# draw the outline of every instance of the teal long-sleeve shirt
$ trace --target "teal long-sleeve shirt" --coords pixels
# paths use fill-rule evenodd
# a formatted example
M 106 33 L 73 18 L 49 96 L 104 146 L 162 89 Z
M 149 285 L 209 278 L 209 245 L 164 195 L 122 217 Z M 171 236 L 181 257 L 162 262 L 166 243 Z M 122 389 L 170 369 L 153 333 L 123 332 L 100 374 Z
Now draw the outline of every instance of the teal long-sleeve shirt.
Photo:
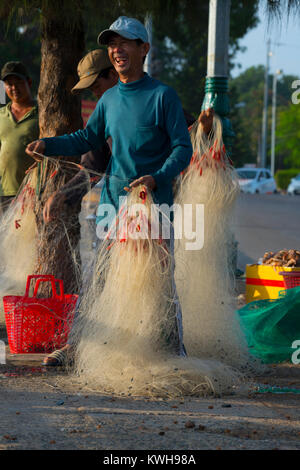
M 182 107 L 176 92 L 171 88 L 145 74 L 143 78 L 137 81 L 128 83 L 119 82 L 116 86 L 106 91 L 99 101 L 84 130 L 80 130 L 72 134 L 51 138 L 45 138 L 45 155 L 50 156 L 60 155 L 69 156 L 81 154 L 101 147 L 109 136 L 112 138 L 112 156 L 107 169 L 105 181 L 101 196 L 100 204 L 113 204 L 117 211 L 119 206 L 119 197 L 126 195 L 124 188 L 137 178 L 148 174 L 152 175 L 156 183 L 156 188 L 153 193 L 154 201 L 159 204 L 173 205 L 172 180 L 188 166 L 192 153 L 192 147 Z

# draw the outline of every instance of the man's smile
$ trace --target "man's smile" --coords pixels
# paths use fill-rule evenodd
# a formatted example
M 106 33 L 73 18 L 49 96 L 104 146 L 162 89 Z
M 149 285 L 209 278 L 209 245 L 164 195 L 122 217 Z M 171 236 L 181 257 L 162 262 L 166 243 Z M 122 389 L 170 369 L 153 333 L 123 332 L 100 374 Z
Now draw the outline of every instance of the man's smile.
M 127 57 L 123 56 L 116 56 L 115 55 L 114 60 L 117 64 L 119 66 L 124 66 L 128 61 Z

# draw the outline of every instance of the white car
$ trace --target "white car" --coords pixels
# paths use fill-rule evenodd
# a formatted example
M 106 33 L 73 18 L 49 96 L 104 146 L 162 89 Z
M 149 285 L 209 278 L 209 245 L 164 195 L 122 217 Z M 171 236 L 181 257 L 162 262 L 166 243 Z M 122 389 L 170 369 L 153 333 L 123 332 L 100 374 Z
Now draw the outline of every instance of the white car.
M 277 190 L 276 183 L 269 170 L 264 168 L 249 168 L 245 167 L 243 168 L 237 168 L 236 170 L 238 177 L 241 192 L 253 194 L 258 193 L 275 193 Z
M 296 194 L 300 194 L 300 172 L 296 177 L 291 179 L 290 183 L 287 189 L 288 194 L 291 195 Z

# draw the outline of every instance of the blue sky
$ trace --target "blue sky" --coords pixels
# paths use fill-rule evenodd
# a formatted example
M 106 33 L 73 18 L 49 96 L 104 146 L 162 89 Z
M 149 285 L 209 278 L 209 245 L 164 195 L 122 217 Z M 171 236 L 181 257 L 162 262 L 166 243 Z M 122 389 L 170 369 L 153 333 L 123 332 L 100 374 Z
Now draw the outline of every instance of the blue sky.
M 268 30 L 267 17 L 263 7 L 260 7 L 259 12 L 260 22 L 257 27 L 253 29 L 240 41 L 240 45 L 248 47 L 244 53 L 238 53 L 233 63 L 240 63 L 243 67 L 240 69 L 236 67 L 231 72 L 232 77 L 235 77 L 248 68 L 254 66 L 261 64 L 265 65 L 266 61 L 266 54 L 267 48 L 266 44 L 269 36 L 273 43 L 279 43 L 286 44 L 281 46 L 272 44 L 271 48 L 272 54 L 270 61 L 270 73 L 282 68 L 284 75 L 292 74 L 300 78 L 300 17 L 295 18 L 291 16 L 288 22 L 285 16 L 281 25 L 274 21 Z

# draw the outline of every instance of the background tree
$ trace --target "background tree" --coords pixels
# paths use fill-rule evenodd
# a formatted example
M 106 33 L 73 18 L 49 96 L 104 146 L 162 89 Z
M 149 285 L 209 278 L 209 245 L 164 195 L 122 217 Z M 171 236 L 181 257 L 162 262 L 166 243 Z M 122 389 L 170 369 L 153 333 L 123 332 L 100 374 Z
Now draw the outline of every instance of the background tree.
M 269 21 L 277 20 L 281 22 L 283 21 L 283 18 L 286 18 L 288 20 L 289 16 L 293 14 L 296 15 L 300 15 L 300 0 L 267 0 L 266 5 L 269 15 Z
M 291 103 L 289 106 L 279 112 L 277 130 L 276 134 L 277 138 L 276 152 L 282 162 L 281 168 L 300 168 L 300 149 L 299 145 L 300 139 L 300 106 Z
M 264 66 L 260 65 L 255 67 L 251 67 L 234 79 L 230 80 L 230 90 L 232 110 L 231 116 L 232 122 L 236 135 L 235 144 L 233 150 L 233 159 L 237 167 L 247 163 L 256 163 L 261 134 L 264 88 Z M 290 107 L 291 99 L 292 83 L 297 77 L 288 75 L 284 75 L 278 80 L 277 95 L 277 129 L 281 119 L 281 110 L 286 110 Z M 283 168 L 285 163 L 283 162 L 284 154 L 279 153 L 276 160 L 277 168 Z M 269 81 L 269 103 L 272 103 L 272 77 L 270 74 Z M 270 136 L 271 132 L 271 105 L 269 109 L 268 123 L 269 127 L 268 135 Z M 270 152 L 268 152 L 268 158 L 270 158 Z
M 33 21 L 32 15 L 22 16 L 22 20 L 16 15 L 8 21 L 3 19 L 0 22 L 0 46 L 1 68 L 7 61 L 18 60 L 22 60 L 27 67 L 33 80 L 32 90 L 34 95 L 36 96 L 40 77 L 41 48 L 40 39 L 40 30 L 36 21 Z
M 200 111 L 204 96 L 204 88 L 207 65 L 207 45 L 209 1 L 189 0 L 178 5 L 176 17 L 171 22 L 168 18 L 168 14 L 162 11 L 160 16 L 154 22 L 155 76 L 176 89 L 185 108 L 196 117 Z M 230 29 L 230 58 L 232 59 L 240 48 L 239 41 L 251 28 L 255 27 L 258 21 L 257 13 L 259 0 L 231 0 Z

